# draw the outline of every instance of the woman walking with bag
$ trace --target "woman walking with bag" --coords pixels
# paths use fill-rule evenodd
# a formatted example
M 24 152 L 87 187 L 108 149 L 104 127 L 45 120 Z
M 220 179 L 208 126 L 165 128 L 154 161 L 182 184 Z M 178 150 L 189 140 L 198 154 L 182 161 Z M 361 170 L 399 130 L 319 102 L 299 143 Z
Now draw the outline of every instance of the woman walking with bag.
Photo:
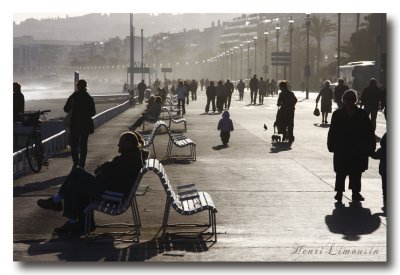
M 77 82 L 77 89 L 68 99 L 64 107 L 64 111 L 67 113 L 71 112 L 70 117 L 70 124 L 69 128 L 71 141 L 71 151 L 73 163 L 73 168 L 78 167 L 84 168 L 87 154 L 87 149 L 88 135 L 94 133 L 94 124 L 92 118 L 96 113 L 94 101 L 87 91 L 87 82 L 82 79 Z M 80 149 L 78 153 L 78 148 Z
M 319 100 L 321 97 L 321 106 L 322 120 L 322 124 L 327 124 L 328 114 L 332 112 L 332 104 L 333 92 L 331 88 L 330 89 L 330 84 L 331 84 L 329 80 L 324 81 L 324 85 L 316 99 L 316 104 L 318 105 Z

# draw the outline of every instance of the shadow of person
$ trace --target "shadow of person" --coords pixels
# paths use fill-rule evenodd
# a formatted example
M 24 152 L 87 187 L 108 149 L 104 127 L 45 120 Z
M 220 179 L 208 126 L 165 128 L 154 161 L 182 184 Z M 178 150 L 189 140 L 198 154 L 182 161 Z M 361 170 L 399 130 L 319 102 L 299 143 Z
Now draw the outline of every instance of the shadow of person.
M 212 149 L 214 150 L 218 150 L 225 149 L 229 147 L 228 145 L 216 145 L 218 146 L 213 146 Z
M 169 236 L 167 238 L 155 237 L 149 240 L 137 243 L 124 243 L 116 241 L 112 238 L 103 238 L 95 240 L 91 240 L 85 241 L 84 237 L 71 235 L 48 240 L 42 239 L 17 241 L 17 243 L 30 245 L 27 251 L 29 256 L 37 256 L 53 254 L 57 256 L 59 260 L 68 261 L 86 261 L 90 262 L 105 261 L 144 261 L 161 254 L 165 256 L 176 257 L 184 257 L 187 252 L 192 253 L 200 253 L 208 251 L 213 244 L 209 244 L 201 237 L 186 237 L 182 240 L 175 239 L 175 237 Z
M 330 124 L 328 123 L 324 124 L 320 123 L 314 123 L 314 126 L 322 128 L 329 128 L 330 126 Z
M 277 153 L 283 151 L 287 151 L 292 149 L 291 147 L 292 143 L 286 142 L 274 142 L 276 143 L 272 143 L 272 146 L 270 150 L 270 153 Z
M 60 185 L 66 180 L 67 176 L 62 176 L 60 177 L 54 178 L 47 180 L 43 181 L 39 181 L 26 184 L 23 186 L 18 186 L 14 187 L 13 192 L 13 197 L 17 197 L 24 194 L 39 191 L 44 190 L 50 187 Z
M 363 208 L 361 202 L 350 202 L 348 207 L 347 207 L 341 203 L 335 203 L 335 208 L 332 213 L 332 215 L 328 215 L 325 217 L 325 221 L 329 229 L 332 233 L 338 234 L 342 234 L 344 239 L 350 241 L 355 241 L 359 240 L 361 235 L 371 234 L 373 232 L 378 229 L 381 223 L 381 220 L 378 214 L 371 215 L 371 211 L 367 208 Z

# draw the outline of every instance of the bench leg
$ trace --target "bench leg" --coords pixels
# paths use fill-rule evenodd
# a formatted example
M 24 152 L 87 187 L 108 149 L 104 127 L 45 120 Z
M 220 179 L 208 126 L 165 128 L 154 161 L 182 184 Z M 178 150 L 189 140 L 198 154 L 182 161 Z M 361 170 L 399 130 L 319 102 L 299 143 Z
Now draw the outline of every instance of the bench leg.
M 135 234 L 137 241 L 139 241 L 140 229 L 141 224 L 140 219 L 140 218 L 137 207 L 136 199 L 134 198 L 131 202 L 131 208 L 133 221 L 135 229 Z
M 160 237 L 164 238 L 165 236 L 166 230 L 168 226 L 168 222 L 169 216 L 170 206 L 171 206 L 167 196 L 165 207 L 164 213 L 162 227 L 163 227 L 162 236 Z
M 85 222 L 84 229 L 85 239 L 87 240 L 89 237 L 91 230 L 90 231 L 92 218 L 94 214 L 94 213 L 93 209 L 91 209 L 86 212 L 85 213 Z

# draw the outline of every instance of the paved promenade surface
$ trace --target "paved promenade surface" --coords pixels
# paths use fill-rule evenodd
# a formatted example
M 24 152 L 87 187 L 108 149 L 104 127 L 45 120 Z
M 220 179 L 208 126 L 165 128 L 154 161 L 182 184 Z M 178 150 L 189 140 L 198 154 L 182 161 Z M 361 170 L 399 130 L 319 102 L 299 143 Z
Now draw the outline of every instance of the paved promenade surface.
M 292 146 L 275 146 L 270 143 L 277 109 L 276 104 L 277 97 L 266 97 L 263 105 L 249 105 L 249 94 L 245 93 L 245 101 L 237 101 L 237 92 L 234 93 L 230 112 L 235 128 L 228 148 L 220 149 L 220 138 L 216 128 L 220 115 L 204 114 L 205 92 L 198 91 L 198 101 L 190 101 L 185 118 L 188 122 L 186 135 L 197 143 L 197 161 L 187 163 L 180 160 L 166 164 L 165 168 L 173 186 L 195 183 L 198 189 L 210 193 L 218 210 L 217 217 L 218 242 L 214 244 L 201 241 L 179 244 L 170 242 L 162 244 L 156 234 L 161 225 L 166 195 L 156 175 L 150 172 L 145 175 L 139 189 L 138 203 L 142 225 L 140 243 L 122 243 L 104 239 L 87 243 L 80 238 L 61 238 L 52 234 L 53 229 L 63 224 L 65 220 L 60 213 L 40 209 L 36 204 L 37 199 L 46 198 L 57 191 L 72 166 L 70 153 L 51 159 L 49 168 L 38 173 L 14 180 L 14 202 L 13 249 L 14 261 L 34 262 L 75 261 L 133 261 L 168 262 L 384 262 L 388 259 L 387 244 L 387 220 L 382 212 L 381 181 L 378 171 L 378 161 L 371 159 L 369 169 L 363 175 L 362 193 L 367 200 L 357 204 L 351 203 L 351 191 L 347 190 L 341 207 L 335 206 L 334 185 L 335 176 L 332 165 L 332 154 L 327 151 L 326 142 L 328 128 L 320 125 L 320 118 L 312 115 L 315 104 L 315 94 L 311 94 L 309 100 L 305 100 L 305 93 L 296 93 L 299 101 L 296 107 L 294 135 L 296 139 Z M 139 105 L 100 127 L 89 139 L 89 149 L 86 170 L 93 171 L 97 165 L 113 158 L 117 153 L 117 142 L 120 135 L 139 115 L 145 106 Z M 190 217 L 179 215 L 172 210 L 170 222 L 207 221 L 207 215 L 199 214 Z M 166 133 L 155 137 L 157 157 L 162 158 L 165 154 L 168 139 Z M 96 223 L 130 221 L 129 210 L 124 216 L 112 217 L 96 213 Z M 380 112 L 378 118 L 377 135 L 381 136 L 386 130 L 386 121 Z M 173 153 L 178 154 L 188 152 L 174 146 Z M 171 129 L 178 130 L 182 128 L 181 124 L 172 125 Z M 265 122 L 269 130 L 262 129 Z

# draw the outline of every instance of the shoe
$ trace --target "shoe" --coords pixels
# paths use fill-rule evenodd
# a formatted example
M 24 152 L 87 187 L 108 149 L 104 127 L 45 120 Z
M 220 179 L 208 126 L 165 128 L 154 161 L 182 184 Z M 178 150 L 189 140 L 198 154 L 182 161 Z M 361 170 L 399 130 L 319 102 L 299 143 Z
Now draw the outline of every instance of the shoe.
M 359 193 L 355 193 L 353 194 L 352 195 L 352 200 L 355 201 L 363 201 L 366 199 Z
M 336 200 L 339 202 L 342 202 L 342 198 L 343 194 L 342 192 L 337 192 L 337 193 L 334 198 Z
M 84 228 L 81 223 L 77 222 L 75 223 L 71 223 L 67 221 L 65 224 L 60 227 L 54 229 L 54 232 L 58 234 L 83 234 Z
M 57 203 L 53 201 L 53 197 L 51 197 L 47 199 L 39 199 L 37 202 L 38 206 L 44 209 L 52 210 L 57 211 L 62 211 L 62 203 L 60 202 Z

